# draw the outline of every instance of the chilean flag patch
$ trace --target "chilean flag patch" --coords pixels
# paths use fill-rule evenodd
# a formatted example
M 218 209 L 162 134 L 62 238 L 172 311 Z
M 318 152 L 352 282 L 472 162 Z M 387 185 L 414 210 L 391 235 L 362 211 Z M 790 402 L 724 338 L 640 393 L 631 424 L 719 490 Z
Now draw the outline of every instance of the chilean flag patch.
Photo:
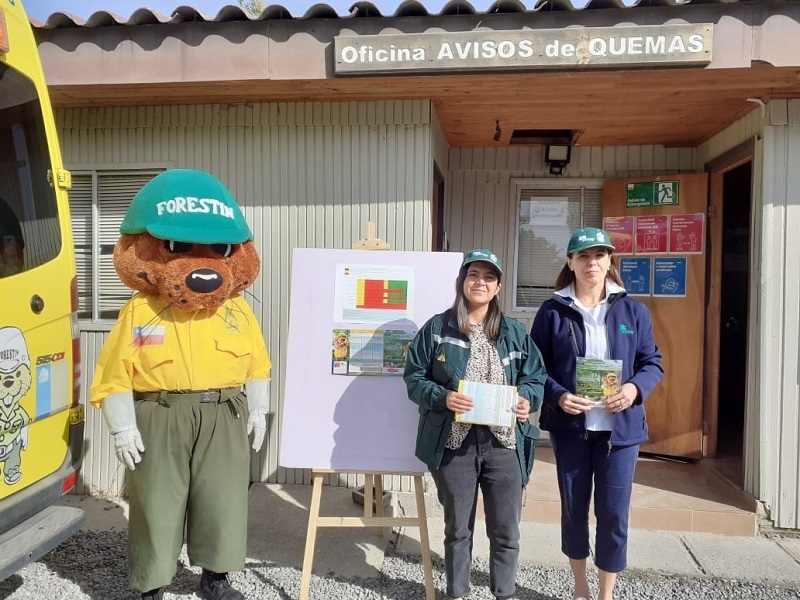
M 147 325 L 143 326 L 136 326 L 133 330 L 133 345 L 136 347 L 158 345 L 163 345 L 165 337 L 165 327 L 158 325 Z

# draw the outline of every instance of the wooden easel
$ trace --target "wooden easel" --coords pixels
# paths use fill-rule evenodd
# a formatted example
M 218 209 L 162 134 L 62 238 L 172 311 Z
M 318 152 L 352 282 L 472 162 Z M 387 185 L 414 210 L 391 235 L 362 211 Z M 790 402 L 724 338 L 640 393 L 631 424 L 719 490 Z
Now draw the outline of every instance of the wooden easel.
M 328 469 L 313 469 L 313 486 L 301 580 L 299 600 L 309 600 L 310 584 L 317 530 L 321 527 L 376 527 L 380 528 L 398 526 L 419 527 L 426 596 L 426 600 L 435 600 L 435 592 L 434 588 L 423 484 L 423 475 L 419 473 L 395 473 L 399 475 L 412 475 L 414 480 L 415 495 L 417 507 L 417 517 L 383 517 L 382 491 L 375 506 L 380 515 L 372 515 L 374 494 L 373 477 L 381 477 L 381 473 L 365 472 L 364 501 L 364 517 L 319 517 L 321 497 L 324 477 L 329 474 L 348 472 Z
M 309 600 L 310 584 L 317 530 L 321 527 L 375 527 L 382 532 L 385 527 L 399 526 L 418 527 L 420 532 L 420 538 L 426 595 L 426 600 L 436 600 L 433 579 L 422 473 L 393 473 L 399 475 L 409 475 L 413 477 L 418 516 L 412 517 L 384 517 L 382 472 L 364 472 L 364 517 L 341 517 L 319 516 L 322 490 L 324 477 L 331 474 L 353 472 L 328 469 L 312 469 L 313 485 L 300 587 L 299 600 Z M 390 244 L 376 237 L 375 223 L 368 222 L 367 238 L 354 242 L 351 248 L 370 250 L 390 250 Z

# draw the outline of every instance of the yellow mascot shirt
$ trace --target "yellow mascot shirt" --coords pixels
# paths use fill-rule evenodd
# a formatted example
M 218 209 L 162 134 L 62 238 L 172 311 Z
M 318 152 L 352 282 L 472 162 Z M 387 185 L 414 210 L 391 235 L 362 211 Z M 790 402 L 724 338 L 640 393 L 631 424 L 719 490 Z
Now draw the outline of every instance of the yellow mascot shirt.
M 237 387 L 252 379 L 269 379 L 271 363 L 257 319 L 246 301 L 237 293 L 216 310 L 202 309 L 193 312 L 170 309 L 161 296 L 138 293 L 126 303 L 100 354 L 90 392 L 90 402 L 99 408 L 103 400 L 110 395 L 121 392 L 184 391 Z

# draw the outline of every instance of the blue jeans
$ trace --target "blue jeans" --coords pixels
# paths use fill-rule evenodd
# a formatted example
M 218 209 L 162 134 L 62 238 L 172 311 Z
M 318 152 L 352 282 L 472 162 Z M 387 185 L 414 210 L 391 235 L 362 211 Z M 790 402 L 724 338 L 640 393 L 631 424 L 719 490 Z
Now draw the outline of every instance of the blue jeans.
M 515 593 L 520 538 L 519 527 L 522 503 L 522 479 L 520 465 L 516 450 L 504 448 L 486 426 L 473 425 L 459 450 L 446 449 L 440 468 L 430 471 L 437 486 L 438 498 L 443 507 L 445 523 L 445 535 L 444 544 L 447 593 L 453 597 L 467 596 L 469 592 L 474 528 L 479 486 L 483 496 L 486 522 L 486 531 L 490 544 L 489 566 L 490 570 L 490 588 L 493 595 L 500 599 L 512 597 Z
M 555 457 L 561 502 L 562 552 L 570 558 L 579 560 L 589 557 L 589 507 L 594 483 L 594 501 L 596 521 L 596 566 L 603 571 L 615 573 L 626 568 L 628 529 L 628 519 L 633 481 L 639 446 L 619 447 L 609 447 L 610 431 L 588 431 L 587 440 L 573 433 L 550 432 L 550 436 Z

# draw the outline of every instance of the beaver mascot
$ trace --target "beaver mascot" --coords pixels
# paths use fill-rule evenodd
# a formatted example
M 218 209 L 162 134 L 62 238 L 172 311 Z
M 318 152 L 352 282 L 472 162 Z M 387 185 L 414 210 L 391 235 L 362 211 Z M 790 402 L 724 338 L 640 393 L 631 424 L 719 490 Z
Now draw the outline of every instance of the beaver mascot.
M 128 468 L 127 487 L 129 502 L 129 571 L 131 586 L 148 599 L 163 598 L 163 588 L 173 579 L 185 532 L 189 560 L 202 568 L 199 596 L 211 600 L 237 600 L 245 597 L 231 586 L 226 573 L 244 568 L 246 544 L 250 454 L 249 435 L 253 433 L 252 449 L 258 452 L 264 440 L 268 409 L 270 360 L 259 324 L 249 305 L 238 293 L 252 284 L 261 267 L 249 227 L 230 192 L 214 176 L 195 170 L 170 170 L 158 175 L 136 194 L 120 227 L 121 236 L 114 250 L 114 267 L 124 284 L 139 291 L 124 305 L 100 355 L 90 393 L 91 404 L 101 408 L 119 460 Z

